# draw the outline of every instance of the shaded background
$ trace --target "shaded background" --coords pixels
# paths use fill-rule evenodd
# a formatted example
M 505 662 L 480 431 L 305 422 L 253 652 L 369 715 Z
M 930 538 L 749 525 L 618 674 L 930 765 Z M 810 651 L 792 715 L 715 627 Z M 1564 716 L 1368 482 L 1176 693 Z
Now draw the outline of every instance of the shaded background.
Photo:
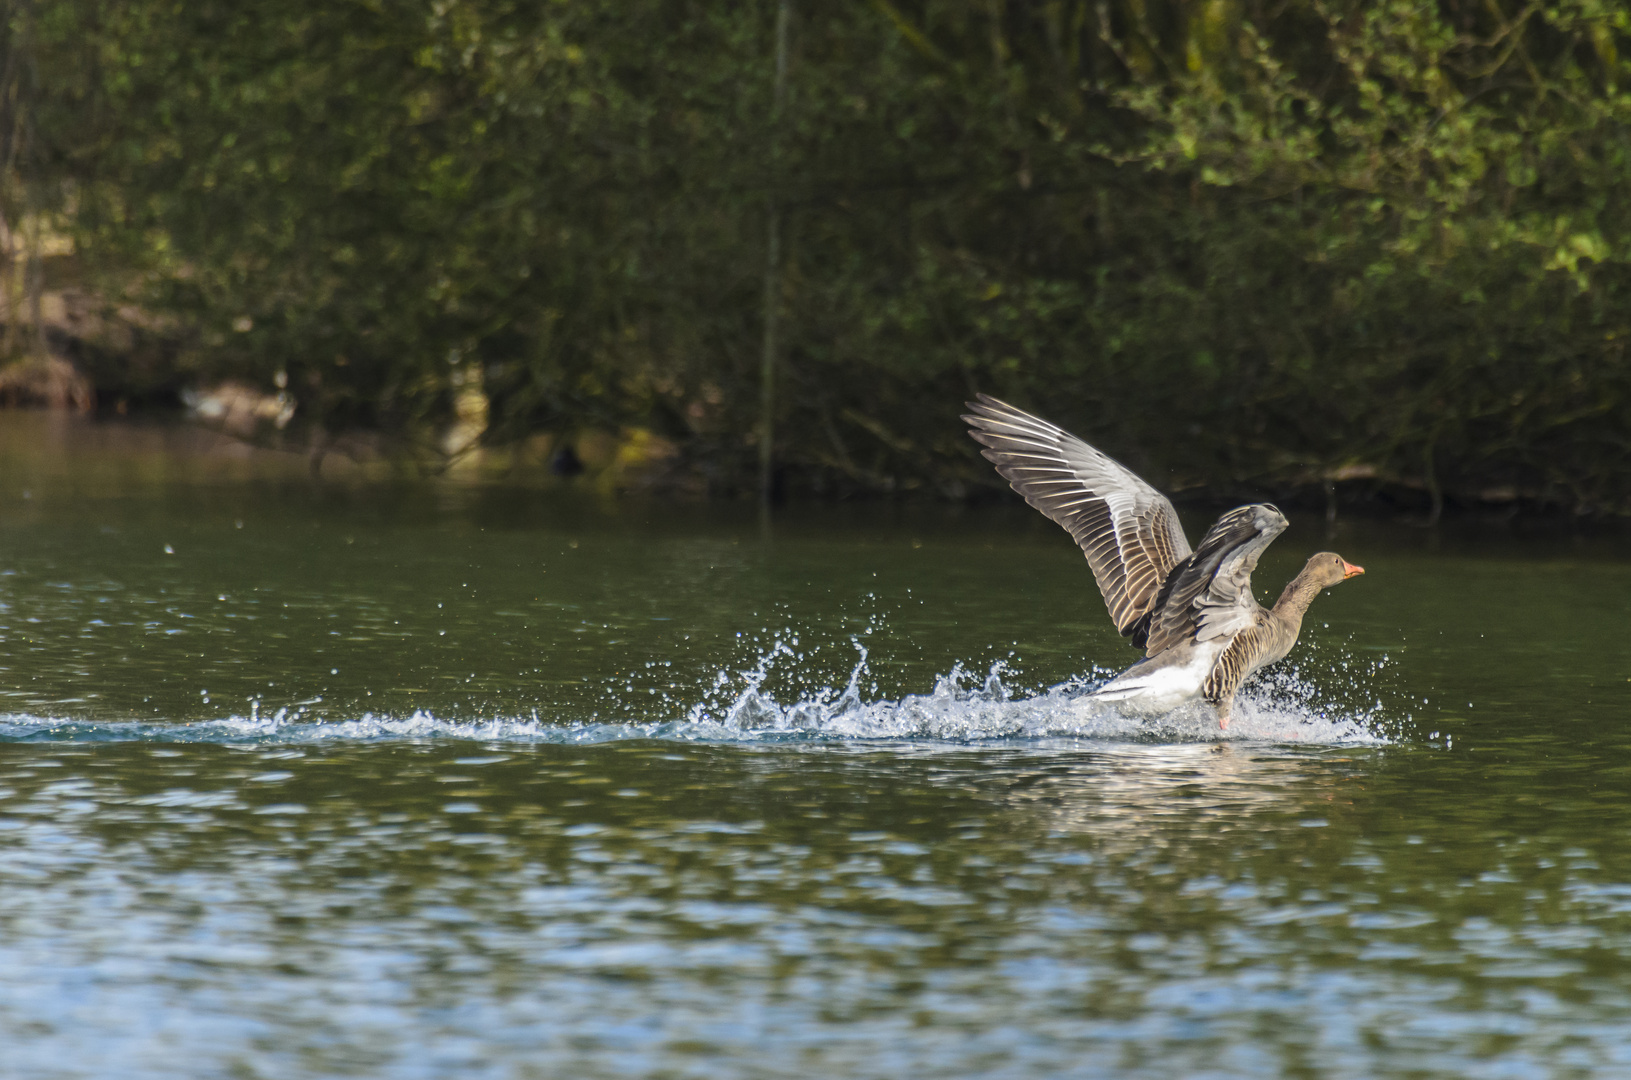
M 1077 429 L 1169 489 L 1218 497 L 1265 493 L 1320 503 L 1373 498 L 1435 518 L 1446 502 L 1618 514 L 1627 507 L 1627 180 L 1626 10 L 1596 0 L 1399 2 L 790 0 L 784 3 L 239 0 L 13 0 L 0 27 L 0 185 L 10 354 L 26 359 L 0 379 L 0 398 L 65 400 L 111 412 L 187 402 L 269 442 L 311 449 L 362 436 L 433 469 L 471 448 L 597 468 L 635 460 L 642 485 L 718 495 L 753 491 L 768 418 L 777 491 L 837 494 L 919 491 L 960 499 L 997 487 L 954 417 L 973 390 L 994 392 Z

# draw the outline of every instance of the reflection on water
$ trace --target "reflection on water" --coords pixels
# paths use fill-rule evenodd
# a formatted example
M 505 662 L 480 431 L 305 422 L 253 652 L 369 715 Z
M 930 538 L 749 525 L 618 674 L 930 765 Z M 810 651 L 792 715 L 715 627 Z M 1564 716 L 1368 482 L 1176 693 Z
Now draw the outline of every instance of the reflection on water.
M 1624 965 L 1631 935 L 1624 845 L 1591 853 L 1564 835 L 1481 835 L 1414 816 L 1408 835 L 1380 820 L 1423 770 L 1388 760 L 1395 750 L 1301 751 L 1194 745 L 1082 748 L 1069 741 L 1002 747 L 739 747 L 660 742 L 571 746 L 429 742 L 303 746 L 13 745 L 6 753 L 0 855 L 0 1016 L 18 1075 L 173 1076 L 180 1060 L 196 1075 L 509 1075 L 529 1065 L 562 1076 L 695 1070 L 713 1075 L 1068 1075 L 1087 1056 L 1127 1075 L 1261 1075 L 1313 1061 L 1328 1075 L 1479 1074 L 1490 1060 L 1551 1075 L 1596 1075 L 1623 1062 Z
M 1069 541 L 1020 513 L 965 516 L 940 508 L 791 512 L 769 544 L 733 509 L 606 506 L 501 487 L 314 487 L 300 475 L 114 463 L 11 433 L 0 447 L 0 1077 L 500 1077 L 1609 1076 L 1631 1073 L 1631 738 L 1623 722 L 1631 658 L 1618 628 L 1631 569 L 1613 542 L 1480 543 L 1356 526 L 1343 540 L 1371 573 L 1323 600 L 1289 669 L 1254 686 L 1225 739 L 1202 710 L 1147 724 L 1084 708 L 1076 692 L 1127 658 Z M 1293 527 L 1260 573 L 1275 588 L 1324 537 Z

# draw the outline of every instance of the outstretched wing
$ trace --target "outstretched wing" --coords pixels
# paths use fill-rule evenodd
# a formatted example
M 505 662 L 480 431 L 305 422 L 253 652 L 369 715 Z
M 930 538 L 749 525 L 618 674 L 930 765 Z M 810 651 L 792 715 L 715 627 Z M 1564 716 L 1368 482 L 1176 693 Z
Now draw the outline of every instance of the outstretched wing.
M 1251 576 L 1263 551 L 1289 524 L 1277 508 L 1267 504 L 1252 504 L 1228 512 L 1216 522 L 1187 561 L 1172 572 L 1152 611 L 1146 651 L 1150 656 L 1187 640 L 1202 642 L 1233 636 L 1253 626 L 1259 607 L 1251 591 Z
M 963 418 L 970 425 L 972 437 L 986 447 L 982 454 L 1027 502 L 1067 530 L 1084 551 L 1117 629 L 1140 645 L 1149 625 L 1148 618 L 1170 571 L 1192 553 L 1171 502 L 1128 469 L 1063 430 L 982 393 Z

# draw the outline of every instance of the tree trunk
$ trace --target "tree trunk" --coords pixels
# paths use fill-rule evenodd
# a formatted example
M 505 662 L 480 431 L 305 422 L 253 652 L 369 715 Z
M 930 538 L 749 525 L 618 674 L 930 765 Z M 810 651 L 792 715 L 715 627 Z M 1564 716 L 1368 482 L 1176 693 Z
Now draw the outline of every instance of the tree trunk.
M 778 336 L 782 280 L 781 257 L 783 214 L 775 192 L 767 198 L 767 229 L 763 300 L 763 335 L 760 378 L 761 384 L 759 447 L 759 496 L 761 505 L 768 506 L 772 500 L 774 483 L 775 391 L 776 372 L 780 348 Z M 779 0 L 775 32 L 775 70 L 770 151 L 773 164 L 779 158 L 780 122 L 785 102 L 789 27 L 792 11 L 792 0 Z

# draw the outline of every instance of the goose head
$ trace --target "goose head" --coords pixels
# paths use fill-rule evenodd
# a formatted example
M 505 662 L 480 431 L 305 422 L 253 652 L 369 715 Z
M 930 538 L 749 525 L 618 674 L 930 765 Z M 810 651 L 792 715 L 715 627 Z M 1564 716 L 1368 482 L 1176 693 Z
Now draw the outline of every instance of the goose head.
M 1348 579 L 1365 573 L 1364 568 L 1350 563 L 1334 552 L 1321 552 L 1312 556 L 1306 565 L 1302 576 L 1317 583 L 1319 588 L 1327 588 Z

